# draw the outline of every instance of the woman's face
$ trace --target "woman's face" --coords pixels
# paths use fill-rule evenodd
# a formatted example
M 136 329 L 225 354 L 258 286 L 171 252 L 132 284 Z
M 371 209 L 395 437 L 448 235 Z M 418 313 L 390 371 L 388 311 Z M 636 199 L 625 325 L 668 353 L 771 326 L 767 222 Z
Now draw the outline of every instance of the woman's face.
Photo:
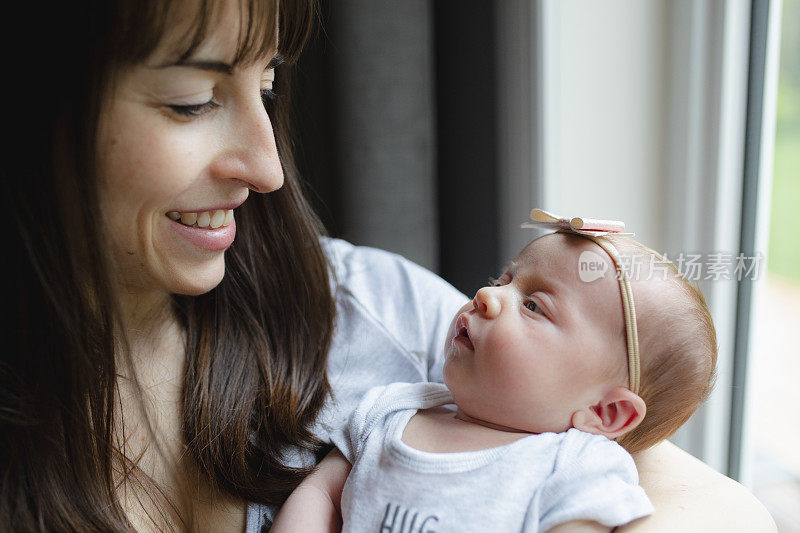
M 169 59 L 158 51 L 144 63 L 122 72 L 101 117 L 98 144 L 102 219 L 110 236 L 112 253 L 127 293 L 154 291 L 194 295 L 209 291 L 221 281 L 225 270 L 224 253 L 235 237 L 235 209 L 245 201 L 251 191 L 266 193 L 280 188 L 284 180 L 271 123 L 262 101 L 262 93 L 271 90 L 274 77 L 272 53 L 253 64 L 229 68 L 236 47 L 237 25 L 224 20 L 184 65 L 170 65 Z

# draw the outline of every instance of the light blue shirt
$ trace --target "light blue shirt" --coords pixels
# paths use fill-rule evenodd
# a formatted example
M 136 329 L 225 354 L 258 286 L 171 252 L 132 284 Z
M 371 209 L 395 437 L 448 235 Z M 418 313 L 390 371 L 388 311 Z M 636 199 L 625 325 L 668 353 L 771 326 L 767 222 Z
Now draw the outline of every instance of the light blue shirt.
M 398 382 L 442 381 L 443 352 L 446 332 L 455 313 L 468 299 L 442 279 L 423 268 L 395 254 L 367 247 L 357 247 L 338 239 L 323 239 L 323 245 L 333 266 L 336 279 L 335 296 L 337 313 L 333 340 L 329 354 L 328 373 L 333 392 L 313 429 L 315 436 L 346 451 L 348 445 L 341 430 L 367 391 L 375 386 Z M 255 503 L 248 505 L 246 533 L 260 533 L 270 526 L 276 509 Z M 286 464 L 308 466 L 315 463 L 313 455 L 297 450 L 286 450 Z

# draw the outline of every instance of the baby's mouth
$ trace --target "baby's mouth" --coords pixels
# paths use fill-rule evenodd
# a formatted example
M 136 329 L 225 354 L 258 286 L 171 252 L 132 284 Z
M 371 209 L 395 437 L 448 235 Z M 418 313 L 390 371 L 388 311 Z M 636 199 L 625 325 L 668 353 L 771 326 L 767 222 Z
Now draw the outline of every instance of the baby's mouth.
M 458 341 L 467 346 L 469 349 L 474 350 L 474 346 L 470 338 L 468 326 L 467 321 L 463 315 L 458 318 L 456 325 L 456 335 L 454 340 Z
M 232 209 L 220 210 L 196 212 L 181 212 L 173 211 L 166 213 L 169 218 L 185 226 L 206 229 L 215 229 L 228 226 L 233 222 L 234 215 Z

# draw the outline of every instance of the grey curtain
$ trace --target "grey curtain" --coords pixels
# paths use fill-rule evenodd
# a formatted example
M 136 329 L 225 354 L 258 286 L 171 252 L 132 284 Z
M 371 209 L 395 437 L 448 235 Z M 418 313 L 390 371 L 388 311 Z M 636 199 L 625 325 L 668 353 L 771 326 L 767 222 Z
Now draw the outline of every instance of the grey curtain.
M 322 25 L 302 57 L 296 73 L 295 108 L 298 161 L 317 207 L 331 234 L 358 244 L 373 246 L 396 252 L 436 272 L 469 295 L 497 269 L 495 125 L 492 3 L 487 1 L 367 0 L 322 1 Z

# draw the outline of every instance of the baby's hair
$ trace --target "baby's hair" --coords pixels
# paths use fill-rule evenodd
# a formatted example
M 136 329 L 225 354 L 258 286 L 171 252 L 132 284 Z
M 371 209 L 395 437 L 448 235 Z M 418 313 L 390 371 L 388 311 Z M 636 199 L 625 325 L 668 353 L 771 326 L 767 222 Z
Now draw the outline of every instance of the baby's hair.
M 698 286 L 689 282 L 667 258 L 632 239 L 624 237 L 611 237 L 612 241 L 622 256 L 635 256 L 639 259 L 645 259 L 642 273 L 660 281 L 647 281 L 660 284 L 658 304 L 643 298 L 636 298 L 637 288 L 643 285 L 632 280 L 636 308 L 641 364 L 641 378 L 639 394 L 646 404 L 646 414 L 639 426 L 616 440 L 631 453 L 649 448 L 673 435 L 707 399 L 714 385 L 716 375 L 717 343 L 713 321 L 704 297 Z M 646 270 L 651 258 L 665 270 L 666 275 Z

